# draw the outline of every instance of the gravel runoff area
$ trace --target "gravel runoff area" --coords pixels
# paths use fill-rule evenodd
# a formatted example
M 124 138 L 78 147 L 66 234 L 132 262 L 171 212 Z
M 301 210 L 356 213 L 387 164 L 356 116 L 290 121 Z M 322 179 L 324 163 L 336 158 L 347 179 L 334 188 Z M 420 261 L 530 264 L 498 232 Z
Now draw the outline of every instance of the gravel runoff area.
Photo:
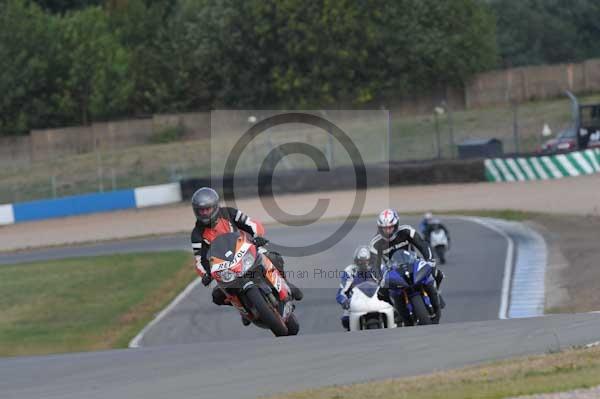
M 600 231 L 600 217 L 595 215 L 584 216 L 572 215 L 557 216 L 553 215 L 535 215 L 527 223 L 543 235 L 548 247 L 548 260 L 546 278 L 546 312 L 555 313 L 566 313 L 596 311 L 600 311 L 600 292 L 598 288 L 600 280 L 600 247 L 599 243 Z
M 600 174 L 588 176 L 540 182 L 453 184 L 380 188 L 368 190 L 362 214 L 373 214 L 390 205 L 402 212 L 494 209 L 508 209 L 582 215 L 600 215 Z M 122 211 L 32 222 L 0 227 L 0 252 L 26 248 L 59 245 L 189 231 L 193 225 L 193 216 L 188 204 L 179 204 L 171 206 Z M 319 198 L 327 199 L 331 203 L 322 217 L 344 217 L 350 214 L 355 196 L 353 190 L 277 196 L 276 202 L 284 211 L 300 215 L 309 212 Z M 275 221 L 258 199 L 239 199 L 237 206 L 254 217 L 267 223 Z
M 518 398 L 512 398 L 515 399 L 596 399 L 600 398 L 600 386 L 588 389 L 581 389 L 565 392 L 545 394 L 522 396 Z

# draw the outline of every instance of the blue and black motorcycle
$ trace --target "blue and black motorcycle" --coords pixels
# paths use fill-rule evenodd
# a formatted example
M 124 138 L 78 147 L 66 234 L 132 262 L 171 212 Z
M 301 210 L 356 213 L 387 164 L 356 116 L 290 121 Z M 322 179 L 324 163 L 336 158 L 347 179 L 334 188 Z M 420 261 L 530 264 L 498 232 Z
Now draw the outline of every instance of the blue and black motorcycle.
M 412 252 L 401 250 L 394 253 L 385 269 L 382 278 L 383 295 L 389 297 L 400 316 L 404 325 L 408 326 L 434 324 L 438 324 L 441 316 L 440 302 L 433 275 L 433 264 L 419 258 Z

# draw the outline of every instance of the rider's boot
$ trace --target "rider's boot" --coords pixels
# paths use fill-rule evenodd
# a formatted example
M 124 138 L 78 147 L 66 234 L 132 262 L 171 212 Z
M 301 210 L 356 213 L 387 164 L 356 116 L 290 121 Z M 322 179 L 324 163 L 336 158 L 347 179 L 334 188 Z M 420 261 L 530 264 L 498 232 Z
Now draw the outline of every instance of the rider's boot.
M 445 301 L 442 296 L 441 294 L 441 290 L 440 286 L 445 276 L 443 272 L 438 268 L 436 266 L 434 274 L 434 279 L 436 283 L 436 287 L 437 289 L 440 307 L 442 309 L 444 309 L 446 305 Z
M 349 322 L 349 316 L 346 315 L 342 317 L 341 320 L 343 328 L 347 331 L 350 331 Z
M 441 309 L 444 309 L 446 305 L 445 300 L 443 298 L 441 294 L 438 294 L 439 301 L 439 305 Z
M 284 279 L 289 287 L 293 298 L 298 301 L 302 300 L 303 296 L 303 292 L 296 286 L 289 281 L 285 272 L 284 267 L 284 260 L 279 253 L 273 251 L 269 251 L 264 254 L 268 257 Z
M 287 283 L 291 291 L 293 299 L 297 300 L 298 301 L 302 300 L 303 296 L 303 292 L 296 286 L 290 282 L 286 280 Z
M 440 290 L 440 286 L 445 276 L 443 272 L 437 267 L 436 266 L 434 273 L 434 278 L 436 282 L 436 287 L 439 292 Z
M 245 316 L 241 315 L 241 320 L 244 326 L 247 326 L 251 324 L 251 320 L 250 322 Z

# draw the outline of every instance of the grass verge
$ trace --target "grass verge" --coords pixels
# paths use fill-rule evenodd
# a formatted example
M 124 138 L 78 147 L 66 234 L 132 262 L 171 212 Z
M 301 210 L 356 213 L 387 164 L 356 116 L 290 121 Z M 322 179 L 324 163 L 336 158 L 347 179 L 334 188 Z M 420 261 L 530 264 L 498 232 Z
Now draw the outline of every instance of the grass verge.
M 381 399 L 398 399 L 402 398 L 421 399 L 504 398 L 539 393 L 557 392 L 581 388 L 588 388 L 600 385 L 600 347 L 567 350 L 563 352 L 508 360 L 479 366 L 415 377 L 388 380 L 352 385 L 330 387 L 276 396 L 282 399 L 360 399 L 364 398 Z
M 190 254 L 182 251 L 146 254 L 125 254 L 71 259 L 4 266 L 0 266 L 0 356 L 30 355 L 77 351 L 86 351 L 126 347 L 130 339 L 180 292 L 193 278 Z
M 159 184 L 185 177 L 209 176 L 212 170 L 220 170 L 219 158 L 225 159 L 237 137 L 226 131 L 218 131 L 218 139 L 203 139 L 187 141 L 169 141 L 180 136 L 177 131 L 162 131 L 153 144 L 130 147 L 104 149 L 98 153 L 88 153 L 73 155 L 56 155 L 49 160 L 21 163 L 0 169 L 0 203 L 19 202 L 108 190 Z M 495 107 L 454 111 L 451 118 L 447 113 L 436 122 L 434 114 L 399 117 L 394 116 L 390 123 L 391 160 L 402 161 L 437 158 L 438 154 L 438 132 L 440 137 L 440 155 L 444 158 L 451 158 L 457 155 L 454 143 L 459 143 L 468 138 L 497 138 L 503 141 L 505 153 L 516 151 L 513 127 L 513 111 L 511 107 L 499 105 Z M 518 118 L 518 148 L 523 152 L 535 151 L 544 139 L 540 136 L 543 126 L 547 123 L 556 134 L 568 126 L 572 118 L 569 99 L 564 96 L 557 99 L 527 102 L 519 105 Z M 351 134 L 352 141 L 356 144 L 367 163 L 385 159 L 387 121 L 383 115 L 372 120 L 358 121 L 351 118 L 335 121 Z M 241 167 L 258 168 L 270 148 L 268 142 L 259 142 L 242 160 Z M 288 142 L 300 139 L 327 151 L 329 140 L 324 136 L 314 141 L 301 130 L 289 130 L 282 142 Z M 338 144 L 331 149 L 336 165 L 349 164 L 350 160 Z M 297 167 L 314 167 L 305 157 L 288 157 L 285 162 Z M 599 94 L 579 98 L 584 103 L 594 103 L 600 101 Z
M 465 210 L 445 211 L 439 213 L 446 215 L 474 216 L 481 217 L 487 217 L 515 221 L 521 221 L 530 220 L 549 215 L 539 212 L 534 212 L 505 209 L 499 209 L 497 210 Z

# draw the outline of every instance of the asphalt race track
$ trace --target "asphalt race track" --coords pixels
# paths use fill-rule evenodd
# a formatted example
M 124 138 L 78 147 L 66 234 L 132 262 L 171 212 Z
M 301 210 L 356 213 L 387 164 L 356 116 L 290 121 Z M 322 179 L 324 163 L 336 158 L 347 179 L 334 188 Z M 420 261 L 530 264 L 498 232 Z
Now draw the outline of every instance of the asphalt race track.
M 216 306 L 210 303 L 210 290 L 199 285 L 159 322 L 149 329 L 142 341 L 144 348 L 101 352 L 7 359 L 0 360 L 0 390 L 2 398 L 186 398 L 190 397 L 209 398 L 220 396 L 246 398 L 325 385 L 350 383 L 372 379 L 411 375 L 523 354 L 540 353 L 570 346 L 587 344 L 600 338 L 600 314 L 559 315 L 530 319 L 497 320 L 507 244 L 502 236 L 480 225 L 456 218 L 448 218 L 447 224 L 452 235 L 452 247 L 445 270 L 447 277 L 443 284 L 443 293 L 447 303 L 441 325 L 368 332 L 343 333 L 339 322 L 340 310 L 334 299 L 338 283 L 337 275 L 351 260 L 353 250 L 358 243 L 367 242 L 374 232 L 373 220 L 361 220 L 353 231 L 333 248 L 306 258 L 288 258 L 286 271 L 305 292 L 305 299 L 296 306 L 302 332 L 297 337 L 273 338 L 269 332 L 252 326 L 243 327 L 237 314 L 230 308 Z M 14 254 L 0 254 L 0 264 L 43 259 L 121 252 L 188 248 L 188 235 L 88 245 L 76 248 L 54 248 Z M 312 243 L 327 236 L 340 222 L 325 222 L 305 228 L 270 227 L 267 236 L 282 244 L 295 245 Z M 404 218 L 406 222 L 415 223 L 415 218 Z
M 449 220 L 449 229 L 452 235 L 452 248 L 448 256 L 448 264 L 441 267 L 446 271 L 447 279 L 442 285 L 444 297 L 448 303 L 442 322 L 486 320 L 497 318 L 506 252 L 506 241 L 496 233 L 476 224 L 458 219 Z M 361 220 L 349 235 L 333 248 L 322 253 L 304 258 L 286 258 L 286 274 L 305 292 L 305 298 L 297 304 L 296 312 L 301 324 L 301 334 L 306 334 L 342 331 L 340 321 L 341 307 L 334 301 L 341 271 L 350 263 L 356 244 L 369 242 L 374 233 L 373 220 Z M 166 317 L 147 332 L 142 342 L 143 346 L 163 345 L 174 343 L 186 343 L 267 337 L 271 335 L 269 331 L 251 327 L 243 327 L 237 312 L 230 308 L 217 307 L 211 303 L 211 290 L 199 285 Z M 268 235 L 285 245 L 308 244 L 329 236 L 340 222 L 324 222 L 310 228 L 268 228 Z M 473 245 L 484 241 L 486 245 Z M 407 219 L 411 224 L 415 219 Z
M 498 314 L 507 243 L 500 235 L 478 224 L 456 218 L 447 218 L 446 222 L 451 234 L 452 246 L 448 256 L 448 263 L 442 267 L 447 277 L 442 286 L 443 295 L 448 305 L 443 314 L 442 323 L 496 319 Z M 301 334 L 332 332 L 341 332 L 340 315 L 342 311 L 335 301 L 335 296 L 341 271 L 351 262 L 355 247 L 361 243 L 367 244 L 375 232 L 374 219 L 360 219 L 350 234 L 332 248 L 321 253 L 303 258 L 286 258 L 286 273 L 305 293 L 304 301 L 298 302 L 296 311 L 301 325 Z M 229 307 L 218 307 L 212 304 L 211 295 L 212 285 L 209 289 L 199 285 L 164 318 L 148 331 L 141 342 L 142 346 L 146 346 L 265 337 L 271 337 L 270 331 L 253 327 L 243 327 L 237 312 Z M 27 262 L 45 259 L 58 259 L 67 257 L 96 255 L 123 252 L 142 252 L 181 249 L 189 250 L 189 235 L 184 234 L 62 248 L 51 248 L 25 252 L 0 254 L 0 264 Z M 303 227 L 267 227 L 267 236 L 281 245 L 299 246 L 313 243 L 330 235 L 342 221 L 330 221 Z M 415 225 L 419 221 L 413 217 L 406 217 L 401 221 Z
M 462 323 L 412 328 L 351 333 L 325 333 L 275 339 L 265 338 L 217 343 L 206 343 L 39 357 L 0 360 L 0 391 L 3 399 L 70 399 L 121 398 L 136 399 L 191 398 L 248 398 L 327 385 L 353 383 L 374 379 L 412 375 L 525 354 L 542 353 L 573 345 L 582 345 L 596 340 L 600 334 L 600 314 L 581 314 L 577 315 L 554 315 L 546 317 Z

